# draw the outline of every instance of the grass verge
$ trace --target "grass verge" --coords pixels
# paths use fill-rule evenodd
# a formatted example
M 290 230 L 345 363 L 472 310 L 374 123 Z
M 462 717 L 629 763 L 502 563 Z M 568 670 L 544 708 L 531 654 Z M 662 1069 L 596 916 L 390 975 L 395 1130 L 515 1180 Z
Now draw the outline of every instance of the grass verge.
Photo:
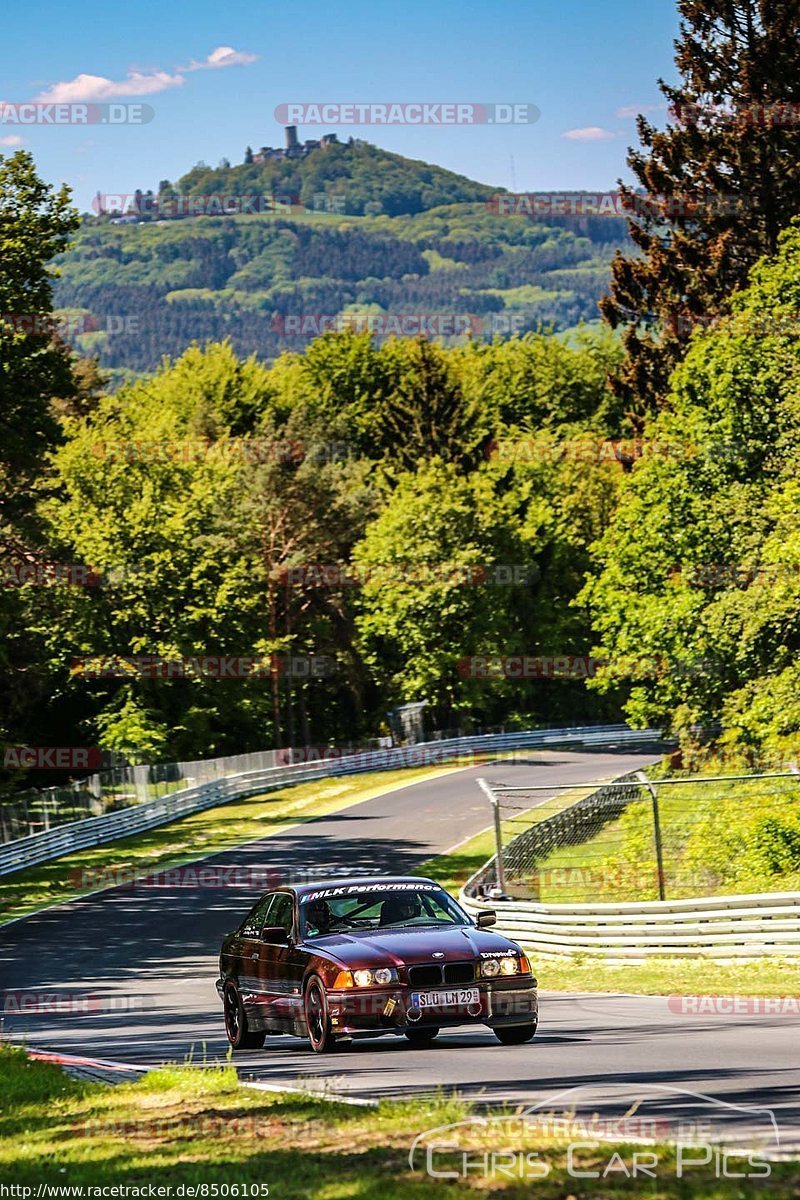
M 538 958 L 534 952 L 532 957 L 541 987 L 546 990 L 572 992 L 626 992 L 645 995 L 726 996 L 796 996 L 800 963 L 787 959 L 760 959 L 756 962 L 718 962 L 703 958 L 647 959 L 640 962 L 609 964 L 599 957 L 579 956 L 568 958 Z
M 482 1174 L 473 1167 L 466 1179 L 438 1179 L 426 1173 L 424 1148 L 409 1165 L 409 1148 L 419 1133 L 468 1118 L 470 1107 L 455 1096 L 386 1104 L 371 1109 L 355 1108 L 297 1094 L 273 1095 L 242 1088 L 233 1069 L 170 1069 L 152 1073 L 136 1083 L 112 1087 L 72 1080 L 52 1065 L 28 1061 L 23 1052 L 0 1044 L 0 1090 L 5 1102 L 0 1113 L 0 1180 L 32 1191 L 14 1193 L 26 1200 L 41 1186 L 58 1188 L 112 1186 L 133 1188 L 170 1186 L 173 1198 L 196 1186 L 195 1197 L 267 1195 L 276 1200 L 362 1200 L 379 1195 L 382 1200 L 450 1200 L 454 1197 L 500 1195 L 509 1200 L 530 1198 L 534 1184 L 538 1200 L 557 1200 L 570 1195 L 609 1200 L 641 1194 L 666 1199 L 698 1195 L 733 1200 L 744 1195 L 742 1179 L 717 1179 L 714 1165 L 693 1168 L 688 1177 L 676 1178 L 675 1152 L 668 1147 L 648 1148 L 657 1155 L 657 1180 L 626 1179 L 622 1169 L 642 1147 L 581 1144 L 580 1170 L 598 1172 L 597 1178 L 578 1178 L 568 1173 L 566 1144 L 527 1131 L 506 1141 L 526 1166 L 521 1150 L 533 1152 L 545 1178 L 513 1179 L 506 1173 Z M 748 1195 L 788 1200 L 800 1189 L 800 1164 L 775 1163 L 767 1178 L 745 1180 Z M 485 1133 L 471 1128 L 458 1138 L 474 1162 L 488 1151 Z M 434 1170 L 450 1170 L 462 1161 L 457 1153 L 433 1159 Z
M 199 812 L 149 831 L 71 855 L 0 878 L 0 924 L 58 902 L 76 897 L 113 882 L 116 873 L 150 872 L 179 866 L 244 843 L 278 833 L 286 828 L 343 809 L 395 789 L 446 774 L 456 768 L 446 767 L 403 768 L 364 775 L 315 780 L 235 801 Z

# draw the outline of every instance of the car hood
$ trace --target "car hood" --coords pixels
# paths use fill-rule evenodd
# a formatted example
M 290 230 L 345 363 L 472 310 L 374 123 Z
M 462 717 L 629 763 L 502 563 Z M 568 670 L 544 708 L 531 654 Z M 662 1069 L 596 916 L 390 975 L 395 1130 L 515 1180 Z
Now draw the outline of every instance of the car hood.
M 517 952 L 520 948 L 507 937 L 470 926 L 457 926 L 445 928 L 427 929 L 418 928 L 375 930 L 357 934 L 341 933 L 311 939 L 305 944 L 308 950 L 334 958 L 345 967 L 367 967 L 453 961 L 499 955 L 512 951 Z

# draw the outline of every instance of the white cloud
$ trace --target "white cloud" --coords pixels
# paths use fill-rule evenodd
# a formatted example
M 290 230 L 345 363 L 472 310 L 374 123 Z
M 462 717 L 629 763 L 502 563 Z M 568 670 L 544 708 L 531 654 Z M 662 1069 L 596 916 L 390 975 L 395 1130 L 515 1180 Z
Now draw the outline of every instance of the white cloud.
M 193 60 L 186 66 L 176 68 L 175 73 L 155 69 L 147 71 L 131 69 L 123 80 L 114 80 L 101 76 L 82 73 L 70 80 L 57 82 L 44 90 L 36 97 L 37 101 L 47 103 L 101 102 L 120 97 L 137 97 L 159 93 L 185 84 L 184 73 L 248 65 L 256 61 L 259 56 L 227 46 L 219 46 L 211 51 L 204 61 L 198 62 Z
M 0 136 L 0 146 L 13 147 L 19 146 L 23 144 L 23 137 L 16 135 Z
M 664 110 L 666 106 L 663 104 L 646 104 L 642 105 L 627 105 L 619 107 L 616 111 L 616 116 L 621 119 L 625 119 L 636 118 L 639 114 L 648 115 L 655 112 Z
M 561 136 L 566 139 L 577 141 L 606 141 L 615 139 L 619 136 L 617 133 L 598 127 L 586 127 L 584 128 L 578 128 L 566 131 Z
M 165 71 L 155 70 L 148 72 L 130 70 L 124 80 L 115 81 L 105 77 L 81 73 L 71 80 L 55 83 L 37 96 L 35 100 L 45 103 L 70 103 L 106 101 L 116 97 L 146 96 L 184 85 L 185 79 L 179 74 L 172 75 Z
M 205 60 L 199 62 L 193 59 L 190 64 L 178 69 L 186 72 L 209 69 L 220 69 L 235 66 L 247 66 L 258 60 L 258 55 L 236 50 L 228 46 L 220 46 L 211 51 Z

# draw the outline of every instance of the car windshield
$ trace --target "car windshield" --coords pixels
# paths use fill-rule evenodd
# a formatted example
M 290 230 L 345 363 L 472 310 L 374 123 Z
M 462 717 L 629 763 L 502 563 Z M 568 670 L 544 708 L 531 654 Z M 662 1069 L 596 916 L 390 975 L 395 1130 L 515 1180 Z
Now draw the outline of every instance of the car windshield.
M 354 932 L 393 928 L 449 926 L 470 924 L 468 917 L 445 891 L 437 887 L 403 888 L 393 889 L 387 885 L 379 890 L 367 887 L 363 889 L 333 888 L 311 893 L 301 899 L 300 907 L 302 936 L 315 937 L 338 932 Z

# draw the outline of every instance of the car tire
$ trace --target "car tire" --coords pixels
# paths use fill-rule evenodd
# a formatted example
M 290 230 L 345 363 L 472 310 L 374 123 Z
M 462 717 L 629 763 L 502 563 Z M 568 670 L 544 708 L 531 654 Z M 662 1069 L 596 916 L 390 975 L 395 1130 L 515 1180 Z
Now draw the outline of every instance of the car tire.
M 524 1025 L 506 1026 L 496 1027 L 493 1031 L 498 1040 L 504 1045 L 519 1045 L 530 1041 L 535 1035 L 537 1028 L 537 1022 L 532 1022 Z
M 227 1037 L 234 1051 L 262 1048 L 267 1033 L 249 1030 L 247 1016 L 238 987 L 230 980 L 225 986 L 223 995 L 224 1017 Z
M 331 1030 L 327 999 L 324 987 L 318 976 L 312 976 L 307 985 L 304 996 L 304 1010 L 309 1041 L 313 1051 L 319 1054 L 331 1052 L 336 1048 L 336 1040 Z
M 405 1036 L 412 1046 L 418 1048 L 426 1048 L 431 1046 L 438 1035 L 440 1031 L 436 1026 L 431 1028 L 413 1029 L 408 1029 L 404 1031 Z

